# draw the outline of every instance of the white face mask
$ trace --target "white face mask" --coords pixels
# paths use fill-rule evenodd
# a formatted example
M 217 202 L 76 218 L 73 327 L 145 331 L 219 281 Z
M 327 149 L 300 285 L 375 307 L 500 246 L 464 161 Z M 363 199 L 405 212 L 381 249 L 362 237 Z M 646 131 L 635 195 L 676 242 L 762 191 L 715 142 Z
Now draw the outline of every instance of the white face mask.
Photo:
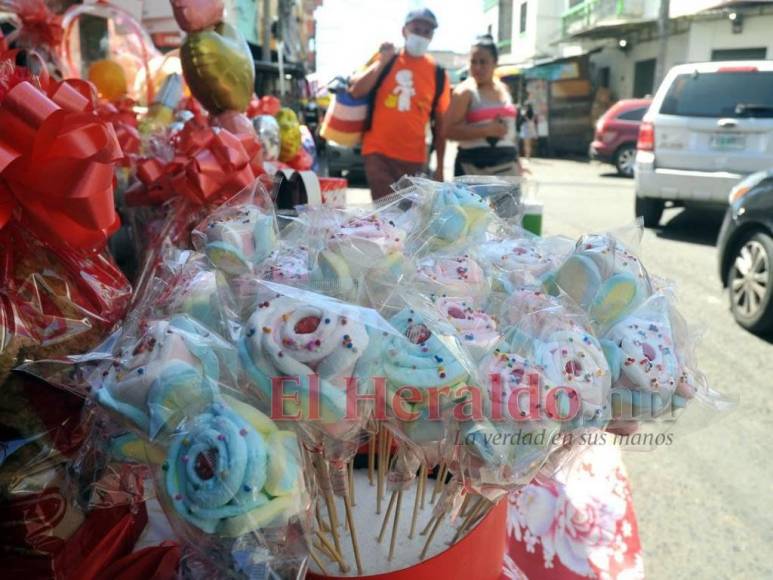
M 431 39 L 415 34 L 409 33 L 407 36 L 405 46 L 406 51 L 412 56 L 417 57 L 423 56 L 426 52 L 431 41 Z

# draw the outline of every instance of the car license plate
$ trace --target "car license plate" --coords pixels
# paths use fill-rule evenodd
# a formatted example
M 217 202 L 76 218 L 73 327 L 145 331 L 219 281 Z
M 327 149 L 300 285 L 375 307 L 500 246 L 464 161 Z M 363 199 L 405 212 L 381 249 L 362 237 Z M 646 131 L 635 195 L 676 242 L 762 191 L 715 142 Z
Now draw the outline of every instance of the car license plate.
M 710 137 L 710 147 L 715 150 L 730 151 L 744 150 L 746 147 L 746 139 L 745 135 L 721 133 L 722 134 L 715 134 Z

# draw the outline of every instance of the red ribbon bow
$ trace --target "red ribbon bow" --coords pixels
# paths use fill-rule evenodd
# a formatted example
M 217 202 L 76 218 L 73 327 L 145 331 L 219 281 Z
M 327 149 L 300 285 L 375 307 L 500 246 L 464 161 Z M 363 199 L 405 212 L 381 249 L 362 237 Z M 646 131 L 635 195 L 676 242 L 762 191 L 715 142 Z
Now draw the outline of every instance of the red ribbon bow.
M 112 125 L 101 120 L 94 114 L 92 102 L 84 93 L 84 87 L 66 82 L 54 86 L 49 97 L 28 82 L 22 82 L 8 91 L 0 108 L 0 229 L 13 218 L 34 229 L 35 233 L 55 246 L 63 241 L 74 247 L 91 249 L 101 247 L 120 224 L 113 202 L 113 165 L 123 156 Z
M 224 129 L 204 127 L 191 123 L 180 133 L 176 149 L 177 154 L 171 162 L 165 163 L 157 158 L 146 159 L 138 164 L 137 176 L 140 182 L 126 193 L 126 200 L 129 205 L 157 205 L 169 199 L 175 194 L 181 194 L 194 204 L 201 205 L 226 199 L 253 183 L 258 176 L 250 162 L 259 152 L 260 146 L 256 138 L 250 135 L 236 135 Z

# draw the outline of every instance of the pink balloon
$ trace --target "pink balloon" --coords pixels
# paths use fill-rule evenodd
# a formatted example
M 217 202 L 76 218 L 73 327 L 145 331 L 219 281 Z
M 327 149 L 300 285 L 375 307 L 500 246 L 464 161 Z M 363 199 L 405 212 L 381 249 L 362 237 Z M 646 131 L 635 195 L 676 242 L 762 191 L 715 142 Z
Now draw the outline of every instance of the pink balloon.
M 237 135 L 241 134 L 248 135 L 257 136 L 252 123 L 245 114 L 235 111 L 227 111 L 216 116 L 213 121 L 214 125 L 219 126 Z
M 174 16 L 181 29 L 187 32 L 193 32 L 202 30 L 208 27 L 214 26 L 222 20 L 224 8 L 223 0 L 171 0 Z

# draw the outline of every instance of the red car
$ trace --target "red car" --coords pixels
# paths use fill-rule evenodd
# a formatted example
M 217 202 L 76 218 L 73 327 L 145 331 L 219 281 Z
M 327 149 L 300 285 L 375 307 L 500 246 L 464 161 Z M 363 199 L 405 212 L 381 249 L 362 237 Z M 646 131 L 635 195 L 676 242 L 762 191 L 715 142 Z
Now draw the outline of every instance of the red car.
M 633 178 L 639 128 L 641 122 L 651 103 L 651 99 L 627 99 L 619 101 L 600 117 L 596 125 L 594 140 L 590 147 L 590 155 L 591 159 L 614 165 L 620 175 Z

